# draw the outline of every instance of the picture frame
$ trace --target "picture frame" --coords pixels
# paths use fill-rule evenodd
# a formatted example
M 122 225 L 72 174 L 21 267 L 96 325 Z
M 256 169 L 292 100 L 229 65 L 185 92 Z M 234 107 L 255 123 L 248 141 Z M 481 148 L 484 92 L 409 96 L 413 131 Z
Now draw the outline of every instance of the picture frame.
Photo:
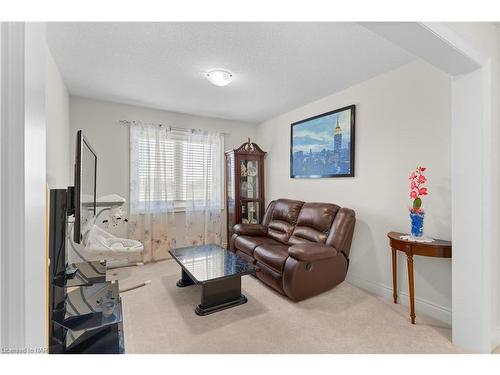
M 295 179 L 312 178 L 355 177 L 355 105 L 350 105 L 296 122 L 291 124 L 290 151 L 290 177 Z

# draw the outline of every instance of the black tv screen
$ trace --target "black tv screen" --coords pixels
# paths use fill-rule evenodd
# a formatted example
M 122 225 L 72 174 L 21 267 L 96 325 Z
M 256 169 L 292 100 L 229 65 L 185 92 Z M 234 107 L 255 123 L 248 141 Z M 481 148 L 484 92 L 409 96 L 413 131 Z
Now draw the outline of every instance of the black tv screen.
M 74 204 L 75 210 L 74 233 L 74 242 L 80 243 L 84 234 L 88 230 L 93 218 L 96 213 L 96 186 L 97 164 L 97 154 L 81 130 L 77 132 L 75 160 L 75 200 Z

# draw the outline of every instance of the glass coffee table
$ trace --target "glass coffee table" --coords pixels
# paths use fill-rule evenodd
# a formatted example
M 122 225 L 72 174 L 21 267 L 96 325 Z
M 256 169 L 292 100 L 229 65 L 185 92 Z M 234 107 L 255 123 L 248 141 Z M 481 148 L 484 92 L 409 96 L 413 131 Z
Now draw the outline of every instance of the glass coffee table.
M 181 267 L 181 278 L 176 285 L 182 287 L 197 284 L 201 284 L 201 302 L 195 309 L 196 314 L 203 316 L 232 307 L 246 303 L 248 299 L 241 292 L 241 276 L 249 274 L 255 274 L 257 268 L 251 263 L 231 252 L 217 245 L 202 245 L 175 249 L 169 252 Z

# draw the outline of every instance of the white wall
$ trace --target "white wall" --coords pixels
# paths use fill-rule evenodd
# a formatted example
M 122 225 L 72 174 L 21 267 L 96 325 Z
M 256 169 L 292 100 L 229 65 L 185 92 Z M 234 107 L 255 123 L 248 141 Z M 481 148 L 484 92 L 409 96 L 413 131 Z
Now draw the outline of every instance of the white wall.
M 485 249 L 478 245 L 477 239 L 482 237 L 483 221 L 481 217 L 481 205 L 477 204 L 475 199 L 460 199 L 465 196 L 482 197 L 483 184 L 475 184 L 471 187 L 465 184 L 455 183 L 452 194 L 453 209 L 452 220 L 455 224 L 453 228 L 453 238 L 455 242 L 453 262 L 453 285 L 460 287 L 453 290 L 453 306 L 459 313 L 453 313 L 453 341 L 468 349 L 470 344 L 483 341 L 484 330 L 479 328 L 474 324 L 461 324 L 464 319 L 469 322 L 480 322 L 484 313 L 483 309 L 476 307 L 480 305 L 486 291 L 480 288 L 480 279 L 470 277 L 474 269 L 481 269 Z M 452 96 L 454 105 L 452 113 L 453 122 L 452 135 L 452 154 L 454 163 L 459 161 L 459 165 L 453 164 L 453 179 L 457 181 L 480 181 L 482 177 L 481 160 L 481 153 L 471 151 L 482 147 L 482 133 L 469 124 L 482 120 L 482 101 L 481 72 L 479 70 L 460 78 L 454 78 Z M 465 221 L 466 227 L 457 224 L 463 218 L 471 218 Z M 470 150 L 466 154 L 463 150 Z
M 47 313 L 47 289 L 46 285 L 47 277 L 47 266 L 45 249 L 46 239 L 46 180 L 46 89 L 46 61 L 47 49 L 45 35 L 45 23 L 26 23 L 25 30 L 25 139 L 25 155 L 24 162 L 25 184 L 24 188 L 25 196 L 24 208 L 25 218 L 25 338 L 26 347 L 44 348 L 47 342 Z
M 470 263 L 464 280 L 454 288 L 460 289 L 473 279 L 475 283 L 475 301 L 469 301 L 468 308 L 454 310 L 461 315 L 462 324 L 456 324 L 455 320 L 460 319 L 454 317 L 454 342 L 477 351 L 488 352 L 500 344 L 500 276 L 499 217 L 500 202 L 498 198 L 500 191 L 498 182 L 499 166 L 498 160 L 499 136 L 499 102 L 500 70 L 499 57 L 500 46 L 499 27 L 493 23 L 483 22 L 445 23 L 445 25 L 465 41 L 467 50 L 475 53 L 479 62 L 482 66 L 479 77 L 476 73 L 470 73 L 470 77 L 456 77 L 453 83 L 454 98 L 458 101 L 457 106 L 452 102 L 453 111 L 462 112 L 460 101 L 473 99 L 476 103 L 479 97 L 459 88 L 470 86 L 472 75 L 476 75 L 478 83 L 482 81 L 480 88 L 475 88 L 484 99 L 481 103 L 481 108 L 469 107 L 472 114 L 476 118 L 475 122 L 480 129 L 482 138 L 476 148 L 471 148 L 470 154 L 482 155 L 482 178 L 483 184 L 480 198 L 475 196 L 477 206 L 483 206 L 483 220 L 488 225 L 480 224 L 482 246 L 478 250 L 478 258 L 481 258 L 481 263 Z M 452 124 L 460 126 L 460 122 L 454 120 Z M 455 262 L 453 268 L 455 277 L 455 266 Z M 460 97 L 461 92 L 465 98 Z M 462 160 L 456 160 L 460 164 Z M 478 315 L 478 310 L 482 315 Z M 460 331 L 455 330 L 459 327 Z
M 0 339 L 2 348 L 22 348 L 26 345 L 25 334 L 25 284 L 25 188 L 25 129 L 24 118 L 25 110 L 24 103 L 25 87 L 24 83 L 25 65 L 25 27 L 23 23 L 16 23 L 0 22 L 1 32 L 0 49 L 2 56 L 0 63 L 1 86 L 0 90 L 1 98 L 0 139 L 1 147 L 0 182 L 1 186 L 0 207 L 1 223 L 0 232 L 0 255 L 1 279 L 0 283 L 1 315 L 1 335 Z
M 49 50 L 47 50 L 46 73 L 46 112 L 47 134 L 46 146 L 47 152 L 46 163 L 47 182 L 49 189 L 58 188 L 66 188 L 72 184 L 73 178 L 69 164 L 70 156 L 70 134 L 69 101 L 69 94 L 58 68 Z
M 120 124 L 118 120 L 133 120 L 147 122 L 162 123 L 176 127 L 215 130 L 228 133 L 225 137 L 225 150 L 237 147 L 246 141 L 248 137 L 254 139 L 256 132 L 256 125 L 241 122 L 195 116 L 135 106 L 120 104 L 77 97 L 71 97 L 70 101 L 71 139 L 73 144 L 77 130 L 82 129 L 95 149 L 98 155 L 98 178 L 97 192 L 98 196 L 115 193 L 125 197 L 129 203 L 129 130 L 128 126 Z M 126 228 L 122 227 L 121 231 L 115 231 L 115 235 L 126 236 Z M 74 164 L 74 147 L 71 147 L 71 164 Z M 224 224 L 226 219 L 224 212 L 223 216 Z M 183 213 L 176 213 L 180 218 Z
M 258 128 L 258 141 L 263 149 L 268 152 L 266 176 L 266 195 L 268 200 L 283 197 L 312 201 L 332 202 L 355 210 L 357 215 L 356 229 L 351 251 L 351 264 L 348 276 L 349 282 L 390 298 L 392 289 L 390 250 L 386 233 L 392 230 L 404 232 L 409 231 L 408 204 L 408 175 L 414 167 L 420 164 L 428 167 L 429 189 L 430 195 L 423 200 L 426 210 L 425 233 L 430 236 L 451 240 L 450 153 L 450 80 L 448 76 L 422 61 L 416 61 L 388 73 L 384 74 L 260 124 Z M 290 124 L 294 122 L 351 104 L 356 104 L 356 161 L 354 178 L 303 180 L 289 179 Z M 451 260 L 415 257 L 415 271 L 417 318 L 419 311 L 451 323 Z M 399 279 L 400 301 L 407 304 L 407 278 L 405 257 L 399 255 Z
M 1 279 L 0 283 L 1 315 L 0 343 L 4 350 L 43 350 L 46 346 L 46 281 L 45 242 L 45 138 L 46 134 L 45 111 L 45 23 L 1 22 L 0 52 L 4 57 L 1 62 L 0 92 L 2 99 L 0 104 L 2 114 L 0 122 L 2 157 L 0 168 L 1 175 L 0 216 L 0 255 Z
M 45 153 L 46 124 L 45 119 L 45 64 L 46 58 L 45 23 L 0 23 L 1 31 L 0 50 L 2 54 L 0 88 L 1 99 L 0 140 L 2 151 L 2 158 L 0 166 L 1 177 L 0 214 L 2 218 L 0 223 L 1 241 L 0 245 L 1 289 L 0 297 L 2 301 L 0 342 L 3 349 L 16 351 L 23 350 L 35 350 L 39 352 L 46 348 L 47 340 L 46 290 L 47 270 L 45 247 L 46 234 L 45 211 L 46 172 Z
M 3 71 L 2 64 L 2 54 L 4 54 L 6 50 L 2 37 L 3 26 L 1 22 L 0 25 L 0 172 L 3 172 L 3 150 L 4 146 L 2 141 L 5 137 L 3 127 L 3 113 L 2 96 L 5 95 L 4 88 L 4 81 L 5 79 L 1 73 Z M 3 223 L 5 212 L 3 208 L 4 200 L 3 184 L 0 181 L 0 261 L 3 260 L 3 255 L 2 248 L 4 243 L 3 232 L 4 225 Z M 5 301 L 2 305 L 3 295 L 3 289 L 1 285 L 3 282 L 3 276 L 2 267 L 0 264 L 0 346 L 4 345 L 2 341 L 4 336 L 2 327 L 4 326 L 3 310 L 5 305 Z
M 493 344 L 493 348 L 500 346 L 500 244 L 500 239 L 497 237 L 497 264 L 496 268 L 497 272 L 495 273 L 497 289 L 493 289 L 493 293 L 496 294 L 496 301 L 494 300 L 495 305 L 493 306 L 497 309 L 496 313 L 497 317 L 496 324 L 496 332 L 494 335 Z M 497 125 L 500 129 L 500 61 L 497 60 L 497 95 L 496 99 L 497 103 L 497 117 L 496 119 Z M 500 28 L 497 24 L 497 58 L 500 59 Z M 500 193 L 500 186 L 497 185 L 499 195 Z M 500 139 L 498 139 L 497 146 L 500 145 Z M 500 203 L 499 203 L 497 211 L 500 210 Z M 500 137 L 500 130 L 499 135 Z M 498 164 L 498 158 L 497 161 Z

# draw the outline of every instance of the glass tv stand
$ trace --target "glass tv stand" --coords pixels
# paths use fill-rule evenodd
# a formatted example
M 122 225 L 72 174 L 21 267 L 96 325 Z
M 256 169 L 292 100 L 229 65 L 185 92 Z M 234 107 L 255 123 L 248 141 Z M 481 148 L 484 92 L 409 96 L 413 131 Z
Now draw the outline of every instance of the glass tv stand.
M 77 269 L 66 281 L 66 290 L 65 307 L 60 311 L 53 312 L 51 321 L 52 331 L 58 333 L 59 340 L 58 345 L 51 345 L 51 353 L 118 354 L 124 353 L 123 319 L 121 299 L 119 293 L 118 281 L 106 281 L 106 267 L 105 262 L 84 262 L 70 265 L 69 269 Z

